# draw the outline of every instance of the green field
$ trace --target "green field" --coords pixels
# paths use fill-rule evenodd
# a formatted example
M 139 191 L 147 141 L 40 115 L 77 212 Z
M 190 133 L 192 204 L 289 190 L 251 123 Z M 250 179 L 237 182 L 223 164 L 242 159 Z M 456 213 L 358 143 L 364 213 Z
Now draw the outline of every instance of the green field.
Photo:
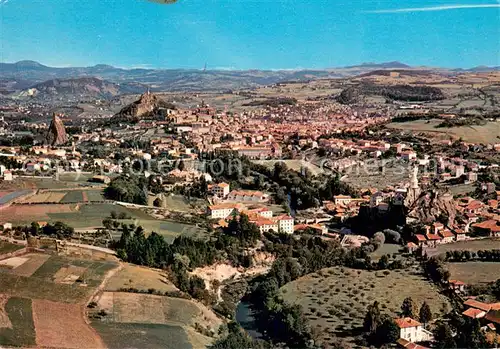
M 136 220 L 119 220 L 120 222 L 128 224 L 134 224 L 143 227 L 147 234 L 148 233 L 155 232 L 163 236 L 167 242 L 171 243 L 177 236 L 185 235 L 197 238 L 204 238 L 207 234 L 205 230 L 194 225 L 190 225 L 166 220 L 142 219 Z M 119 239 L 121 235 L 121 232 L 117 231 L 112 233 L 113 238 Z
M 447 267 L 450 273 L 450 279 L 460 280 L 468 284 L 477 284 L 484 283 L 493 282 L 500 279 L 500 263 L 496 262 L 480 262 L 447 263 Z
M 100 202 L 104 200 L 103 193 L 101 190 L 88 190 L 87 192 L 86 190 L 87 197 L 89 202 Z
M 83 202 L 83 195 L 81 191 L 73 190 L 71 191 L 70 191 L 61 199 L 60 203 L 64 203 L 62 204 L 69 203 L 76 203 Z
M 372 253 L 370 255 L 373 260 L 377 260 L 384 255 L 391 255 L 391 256 L 395 254 L 398 255 L 400 254 L 400 251 L 403 247 L 401 245 L 385 243 L 382 246 Z
M 87 270 L 82 278 L 83 278 L 89 287 L 95 287 L 99 285 L 107 272 L 113 268 L 117 267 L 117 263 L 111 262 L 93 261 L 89 260 L 71 259 L 60 256 L 52 256 L 40 267 L 35 272 L 31 277 L 42 279 L 46 281 L 54 281 L 53 278 L 57 271 L 63 267 L 74 266 L 87 268 Z
M 102 226 L 102 220 L 110 216 L 111 212 L 124 213 L 134 219 L 140 219 L 151 220 L 152 218 L 147 214 L 137 209 L 127 208 L 122 206 L 110 204 L 84 204 L 80 206 L 79 211 L 64 213 L 50 213 L 49 216 L 54 221 L 61 221 L 75 228 L 79 228 L 98 227 Z
M 192 209 L 190 205 L 187 201 L 185 197 L 180 195 L 174 195 L 170 196 L 166 196 L 165 199 L 166 203 L 166 207 L 172 210 L 183 212 L 188 212 L 192 211 Z
M 25 247 L 24 245 L 13 244 L 8 242 L 2 241 L 0 241 L 0 255 L 6 254 L 9 253 L 16 251 Z
M 176 326 L 153 324 L 136 324 L 114 323 L 107 323 L 96 321 L 91 324 L 97 331 L 107 346 L 112 349 L 133 348 L 148 348 L 155 349 L 159 348 L 172 349 L 191 349 L 192 345 L 188 342 L 188 337 L 185 330 L 180 326 Z
M 436 249 L 427 249 L 426 251 L 429 256 L 444 254 L 448 251 L 461 250 L 466 250 L 476 252 L 482 250 L 500 249 L 500 239 L 491 239 L 483 239 L 468 241 L 463 241 L 447 244 L 442 244 L 438 245 Z
M 322 270 L 316 273 L 305 276 L 282 287 L 283 298 L 289 302 L 301 305 L 305 314 L 312 326 L 320 335 L 320 341 L 326 346 L 331 345 L 333 340 L 338 337 L 344 337 L 349 341 L 361 330 L 367 307 L 377 300 L 380 304 L 381 312 L 396 318 L 405 297 L 411 297 L 420 306 L 425 301 L 429 304 L 433 313 L 438 314 L 445 307 L 450 307 L 447 298 L 439 293 L 438 289 L 415 270 L 392 270 L 386 275 L 381 271 L 356 270 L 347 268 L 336 267 Z
M 4 346 L 27 347 L 36 346 L 36 337 L 32 314 L 32 303 L 31 299 L 16 297 L 10 297 L 5 304 L 5 311 L 12 326 L 12 328 L 0 328 L 0 345 Z

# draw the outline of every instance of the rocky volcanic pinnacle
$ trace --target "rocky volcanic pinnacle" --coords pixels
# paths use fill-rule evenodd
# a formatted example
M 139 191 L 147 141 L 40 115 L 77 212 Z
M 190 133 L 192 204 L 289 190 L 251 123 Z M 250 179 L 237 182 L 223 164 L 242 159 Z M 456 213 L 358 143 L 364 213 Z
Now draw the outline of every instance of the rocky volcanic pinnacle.
M 175 109 L 175 106 L 170 103 L 164 101 L 148 91 L 142 95 L 141 95 L 140 99 L 126 106 L 117 113 L 113 118 L 120 120 L 126 119 L 130 120 L 139 119 L 144 116 L 148 114 L 153 114 L 157 113 L 161 109 Z
M 54 113 L 46 138 L 48 143 L 53 146 L 60 145 L 66 143 L 68 140 L 64 125 L 60 118 Z

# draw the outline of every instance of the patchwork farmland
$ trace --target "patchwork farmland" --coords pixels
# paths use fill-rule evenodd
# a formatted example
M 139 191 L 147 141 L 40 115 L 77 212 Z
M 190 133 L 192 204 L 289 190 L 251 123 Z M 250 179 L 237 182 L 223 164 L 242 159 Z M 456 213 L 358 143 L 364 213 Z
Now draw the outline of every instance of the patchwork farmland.
M 117 262 L 85 260 L 54 256 L 38 253 L 29 253 L 2 260 L 0 271 L 0 346 L 59 348 L 101 348 L 105 347 L 99 335 L 85 322 L 85 305 L 89 298 L 104 279 L 105 275 L 117 267 Z M 69 331 L 60 331 L 66 327 Z
M 213 339 L 198 332 L 202 323 L 205 332 L 215 334 L 222 322 L 211 310 L 191 300 L 147 294 L 116 292 L 124 288 L 134 288 L 145 292 L 151 289 L 161 292 L 178 292 L 177 288 L 168 281 L 164 272 L 128 264 L 121 266 L 116 260 L 106 261 L 68 257 L 38 253 L 26 253 L 0 261 L 0 347 L 11 346 L 46 348 L 121 348 L 126 347 L 149 348 L 205 348 Z M 96 301 L 97 307 L 91 310 L 85 306 L 92 299 Z M 93 317 L 94 313 L 106 314 L 104 320 Z M 90 315 L 90 324 L 85 318 Z

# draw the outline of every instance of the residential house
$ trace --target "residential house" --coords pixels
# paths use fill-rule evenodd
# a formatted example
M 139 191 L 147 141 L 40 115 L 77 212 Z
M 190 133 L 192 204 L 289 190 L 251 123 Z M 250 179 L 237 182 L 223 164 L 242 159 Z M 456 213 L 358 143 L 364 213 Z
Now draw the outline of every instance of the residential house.
M 416 152 L 412 151 L 405 151 L 401 152 L 401 157 L 404 161 L 405 160 L 409 161 L 417 158 L 417 156 Z
M 454 229 L 455 237 L 456 241 L 461 241 L 466 240 L 467 236 L 465 231 L 461 229 Z
M 269 199 L 269 195 L 261 192 L 260 191 L 240 190 L 233 190 L 228 194 L 227 199 L 228 201 L 245 202 L 267 202 Z
M 213 194 L 219 197 L 220 198 L 224 198 L 228 196 L 230 191 L 230 185 L 227 183 L 221 182 L 223 183 L 220 183 L 208 185 L 208 190 Z
M 263 217 L 259 216 L 256 220 L 250 220 L 255 224 L 256 224 L 259 229 L 261 233 L 267 232 L 271 230 L 278 232 L 279 230 L 279 226 L 277 221 Z
M 379 192 L 377 192 L 370 196 L 370 207 L 372 208 L 377 207 L 383 202 L 384 198 L 384 197 L 383 193 Z
M 486 314 L 487 313 L 483 310 L 478 309 L 474 308 L 471 307 L 462 312 L 462 315 L 466 316 L 473 319 L 479 319 L 485 316 Z
M 500 225 L 498 221 L 494 219 L 490 219 L 492 220 L 487 220 L 482 222 L 473 224 L 472 226 L 475 231 L 480 234 L 490 236 L 500 236 Z
M 421 234 L 415 234 L 415 236 L 416 244 L 420 247 L 426 246 L 427 244 L 427 239 L 425 235 Z
M 294 232 L 301 231 L 308 229 L 312 229 L 317 235 L 323 235 L 328 233 L 328 228 L 327 230 L 326 226 L 322 225 L 315 223 L 317 224 L 298 224 L 294 226 Z
M 233 212 L 239 208 L 239 204 L 226 203 L 221 204 L 209 206 L 208 214 L 210 215 L 210 218 L 215 219 L 220 218 L 224 219 L 230 216 Z
M 7 230 L 11 230 L 13 226 L 12 227 L 12 223 L 5 222 L 1 224 L 0 225 L 1 226 L 3 231 Z
M 333 197 L 334 202 L 336 205 L 341 204 L 348 204 L 352 201 L 352 197 L 351 196 L 343 195 L 337 195 Z
M 257 215 L 258 215 L 265 218 L 272 218 L 273 214 L 272 210 L 266 207 L 255 207 L 257 208 L 253 208 L 246 210 L 242 211 L 242 213 L 244 213 L 248 215 L 250 217 Z
M 293 234 L 294 230 L 294 218 L 288 215 L 282 215 L 275 217 L 272 219 L 278 223 L 278 231 L 284 233 L 289 234 Z
M 453 234 L 450 230 L 446 229 L 445 230 L 439 231 L 438 235 L 442 238 L 441 241 L 441 243 L 450 243 L 454 241 L 455 239 L 455 234 Z
M 400 337 L 410 342 L 418 342 L 429 341 L 433 339 L 432 333 L 424 329 L 421 323 L 409 317 L 404 317 L 406 318 L 401 318 L 395 319 L 395 322 L 400 331 Z
M 13 175 L 11 171 L 9 170 L 5 170 L 3 174 L 3 180 L 6 181 L 12 181 L 13 179 Z
M 448 283 L 449 288 L 455 291 L 456 292 L 462 293 L 465 292 L 465 288 L 466 284 L 463 282 L 459 280 L 449 280 Z
M 478 174 L 475 172 L 471 172 L 473 171 L 466 173 L 466 182 L 470 183 L 475 182 L 478 180 Z
M 437 234 L 428 233 L 426 234 L 427 244 L 429 246 L 434 247 L 438 244 L 442 243 L 442 237 Z

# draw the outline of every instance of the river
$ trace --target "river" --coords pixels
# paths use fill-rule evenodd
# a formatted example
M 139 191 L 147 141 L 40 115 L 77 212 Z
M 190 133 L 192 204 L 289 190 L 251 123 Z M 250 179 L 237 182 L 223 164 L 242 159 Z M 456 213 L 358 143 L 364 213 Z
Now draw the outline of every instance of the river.
M 236 312 L 236 320 L 239 324 L 252 338 L 257 339 L 264 337 L 258 330 L 256 330 L 254 313 L 249 302 L 242 301 L 237 305 Z

